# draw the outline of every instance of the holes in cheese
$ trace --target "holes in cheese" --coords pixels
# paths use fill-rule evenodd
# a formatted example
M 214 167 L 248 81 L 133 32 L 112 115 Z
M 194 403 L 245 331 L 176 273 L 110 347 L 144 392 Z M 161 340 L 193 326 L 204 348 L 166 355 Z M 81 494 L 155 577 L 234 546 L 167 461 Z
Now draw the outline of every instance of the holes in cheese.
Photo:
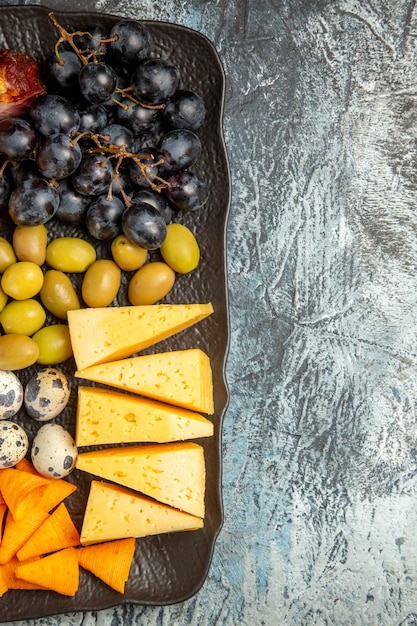
M 78 396 L 76 422 L 76 443 L 77 447 L 102 444 L 127 443 L 141 442 L 146 443 L 156 442 L 161 443 L 213 436 L 213 423 L 202 415 L 188 410 L 130 394 L 98 388 L 80 386 L 78 390 Z
M 204 522 L 201 518 L 175 509 L 119 486 L 93 480 L 91 486 L 87 502 L 81 533 L 81 544 L 86 545 L 130 537 L 142 537 L 172 532 L 195 530 L 202 528 Z
M 158 501 L 199 517 L 204 517 L 205 509 L 205 468 L 204 451 L 201 445 L 191 442 L 155 444 L 102 449 L 79 454 L 76 463 L 77 469 L 82 470 L 145 494 Z
M 213 313 L 212 303 L 205 304 L 147 305 L 80 309 L 68 312 L 68 324 L 74 356 L 77 368 L 81 369 L 100 363 L 122 359 L 153 345 L 195 324 Z
M 93 366 L 76 372 L 75 376 L 135 393 L 157 400 L 192 410 L 208 414 L 213 414 L 214 408 L 212 373 L 209 357 L 200 349 L 189 349 L 134 357 Z

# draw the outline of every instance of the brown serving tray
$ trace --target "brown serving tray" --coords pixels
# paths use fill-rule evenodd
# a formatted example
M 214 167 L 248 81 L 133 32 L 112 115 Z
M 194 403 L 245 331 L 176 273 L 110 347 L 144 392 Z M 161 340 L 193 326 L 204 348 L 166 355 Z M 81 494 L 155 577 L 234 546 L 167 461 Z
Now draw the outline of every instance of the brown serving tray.
M 8 591 L 0 600 L 0 622 L 28 619 L 68 612 L 97 610 L 125 603 L 160 605 L 182 602 L 198 591 L 207 576 L 215 541 L 222 524 L 221 473 L 221 437 L 222 421 L 228 400 L 225 369 L 229 338 L 227 295 L 227 277 L 225 253 L 226 228 L 230 202 L 230 177 L 222 127 L 224 96 L 224 73 L 216 50 L 205 36 L 188 28 L 164 22 L 144 22 L 151 31 L 154 41 L 154 54 L 169 58 L 181 68 L 182 78 L 181 86 L 201 93 L 209 110 L 205 123 L 197 132 L 202 140 L 203 154 L 194 169 L 209 185 L 209 201 L 201 210 L 174 218 L 191 227 L 198 240 L 201 251 L 200 267 L 189 275 L 179 276 L 173 289 L 163 301 L 172 303 L 213 302 L 214 314 L 194 327 L 156 346 L 149 352 L 200 347 L 208 353 L 212 363 L 214 380 L 215 412 L 212 417 L 215 427 L 215 437 L 198 441 L 204 446 L 207 466 L 206 515 L 204 528 L 198 531 L 169 534 L 138 539 L 134 561 L 124 596 L 116 592 L 87 572 L 81 571 L 79 591 L 71 598 L 47 591 Z M 0 6 L 0 48 L 10 48 L 29 53 L 41 63 L 52 53 L 58 34 L 48 17 L 50 11 L 46 6 Z M 84 30 L 89 23 L 100 22 L 110 27 L 119 20 L 120 16 L 96 13 L 54 12 L 60 23 L 70 30 Z M 66 502 L 75 522 L 80 530 L 91 476 L 76 470 L 67 478 L 79 488 Z M 70 376 L 72 384 L 71 401 L 57 421 L 74 433 L 76 395 L 79 382 L 73 376 L 75 366 L 72 359 L 59 367 Z M 54 220 L 47 225 L 51 236 L 73 235 L 82 232 Z M 14 419 L 24 425 L 31 440 L 40 426 L 21 411 Z M 93 240 L 83 233 L 84 237 L 96 246 L 98 257 L 110 258 L 109 243 Z M 0 217 L 0 235 L 11 238 L 12 223 L 4 212 Z M 125 293 L 128 276 L 124 276 L 118 304 L 127 304 Z M 37 366 L 20 374 L 24 384 Z M 76 284 L 80 277 L 73 275 Z M 49 316 L 48 323 L 55 321 Z

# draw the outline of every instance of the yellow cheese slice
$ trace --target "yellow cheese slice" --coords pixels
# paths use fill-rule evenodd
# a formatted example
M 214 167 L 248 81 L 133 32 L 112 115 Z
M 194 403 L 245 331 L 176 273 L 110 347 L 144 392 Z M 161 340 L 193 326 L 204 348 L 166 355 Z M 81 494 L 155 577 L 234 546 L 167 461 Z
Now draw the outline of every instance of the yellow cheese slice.
M 212 422 L 198 413 L 138 396 L 100 388 L 81 386 L 78 389 L 78 395 L 76 419 L 76 443 L 77 447 L 101 444 L 169 442 L 212 436 L 214 428 Z
M 93 308 L 85 308 L 72 311 L 68 313 L 68 324 L 73 352 L 77 368 L 81 369 L 96 364 L 121 359 L 141 351 L 193 325 L 213 313 L 213 308 L 211 302 L 206 304 L 170 304 Z
M 141 537 L 171 532 L 195 530 L 203 527 L 203 520 L 198 517 L 185 513 L 119 486 L 92 480 L 81 531 L 81 545 L 90 545 L 95 543 L 131 537 Z
M 159 501 L 199 517 L 204 517 L 205 509 L 205 466 L 204 451 L 202 446 L 193 442 L 183 442 L 179 443 L 155 444 L 109 448 L 81 453 L 77 457 L 76 468 L 140 492 Z
M 208 356 L 201 349 L 190 349 L 139 356 L 93 366 L 76 372 L 75 376 L 135 393 L 181 407 L 208 414 L 213 414 L 214 406 L 211 363 Z

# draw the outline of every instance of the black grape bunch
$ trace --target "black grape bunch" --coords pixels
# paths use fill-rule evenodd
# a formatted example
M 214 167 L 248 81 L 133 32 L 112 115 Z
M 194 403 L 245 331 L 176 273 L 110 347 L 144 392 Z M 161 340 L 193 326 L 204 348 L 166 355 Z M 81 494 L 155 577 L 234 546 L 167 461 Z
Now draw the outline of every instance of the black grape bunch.
M 87 25 L 85 31 L 67 32 L 51 12 L 50 17 L 59 34 L 54 50 L 42 71 L 47 91 L 33 100 L 27 116 L 20 118 L 7 118 L 0 121 L 0 154 L 3 159 L 0 181 L 0 208 L 7 208 L 15 225 L 41 225 L 55 217 L 68 224 L 83 224 L 92 237 L 101 240 L 115 238 L 121 231 L 134 243 L 149 250 L 157 250 L 165 239 L 167 228 L 176 212 L 197 210 L 204 206 L 208 197 L 207 184 L 192 169 L 200 157 L 202 146 L 197 131 L 206 119 L 206 108 L 203 98 L 193 91 L 181 89 L 181 70 L 167 59 L 153 56 L 153 41 L 149 29 L 140 22 L 127 19 L 119 21 L 107 32 L 101 23 Z

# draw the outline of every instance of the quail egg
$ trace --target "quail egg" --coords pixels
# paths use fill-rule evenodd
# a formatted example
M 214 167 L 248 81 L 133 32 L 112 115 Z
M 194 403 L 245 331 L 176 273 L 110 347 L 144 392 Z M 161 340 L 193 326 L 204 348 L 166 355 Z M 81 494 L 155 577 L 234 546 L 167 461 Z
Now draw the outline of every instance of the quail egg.
M 23 387 L 18 377 L 14 372 L 7 370 L 0 370 L 0 420 L 10 419 L 12 417 L 17 414 L 23 403 L 24 392 L 23 391 Z
M 4 420 L 0 422 L 0 469 L 3 469 L 14 466 L 25 457 L 29 447 L 28 438 L 24 429 L 19 425 L 8 420 Z
M 31 450 L 31 456 L 33 464 L 36 469 L 41 475 L 51 478 L 62 478 L 71 473 L 74 468 L 78 453 L 77 448 L 73 439 L 69 432 L 60 424 L 52 423 L 48 423 L 41 426 L 34 438 Z
M 60 370 L 53 368 L 46 368 L 34 374 L 25 387 L 24 400 L 26 410 L 30 417 L 38 421 L 48 421 L 54 418 L 61 413 L 68 403 L 70 396 L 70 386 L 67 378 Z

